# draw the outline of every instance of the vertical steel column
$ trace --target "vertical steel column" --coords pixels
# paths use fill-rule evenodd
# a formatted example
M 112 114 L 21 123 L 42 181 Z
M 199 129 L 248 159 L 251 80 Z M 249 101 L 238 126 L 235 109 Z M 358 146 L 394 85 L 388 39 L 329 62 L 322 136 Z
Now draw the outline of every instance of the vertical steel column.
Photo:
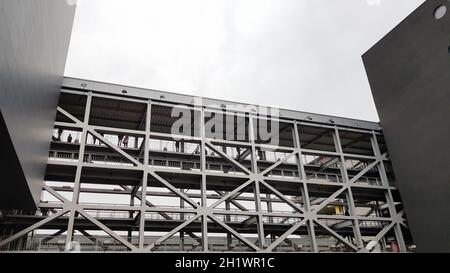
M 262 206 L 260 194 L 261 194 L 260 189 L 260 182 L 257 178 L 254 182 L 255 206 L 257 214 L 258 213 L 257 217 L 258 237 L 260 244 L 261 249 L 265 249 L 265 238 L 263 218 L 262 211 Z M 255 137 L 254 118 L 252 114 L 249 114 L 248 119 L 249 117 L 249 131 L 248 129 L 250 144 L 251 142 L 251 158 L 253 176 L 259 174 L 256 154 Z
M 394 230 L 398 245 L 401 252 L 407 252 L 406 246 L 401 228 L 400 220 L 398 214 L 396 210 L 394 201 L 390 187 L 384 163 L 379 146 L 377 137 L 375 133 L 376 132 L 372 132 L 371 140 L 376 159 L 380 161 L 378 168 L 383 187 L 386 189 L 385 195 L 388 205 L 389 211 L 391 218 L 395 221 Z
M 267 192 L 266 197 L 268 211 L 269 213 L 273 213 L 273 204 L 272 200 L 271 195 L 272 194 L 268 193 Z M 270 234 L 270 242 L 267 244 L 269 245 L 274 242 L 275 242 L 276 238 L 276 235 L 274 234 Z M 274 223 L 272 215 L 267 218 L 269 219 L 269 223 L 272 224 Z
M 336 125 L 333 135 L 335 146 L 337 153 L 339 153 L 340 157 L 341 166 L 341 170 L 343 182 L 347 188 L 347 192 L 346 194 L 348 207 L 350 211 L 352 217 L 354 234 L 357 247 L 363 248 L 364 247 L 358 219 L 356 213 L 356 208 L 353 197 L 351 185 L 348 183 L 350 182 L 345 164 L 345 159 L 343 150 L 340 138 L 339 130 Z
M 141 180 L 141 184 L 133 187 L 131 188 L 130 199 L 130 207 L 134 207 L 135 203 L 134 199 L 139 188 L 142 183 L 142 181 Z M 127 238 L 130 243 L 132 242 L 132 235 L 133 229 L 136 227 L 130 227 L 129 231 L 128 229 L 128 234 Z M 130 219 L 134 219 L 134 211 L 129 211 L 129 215 Z
M 149 163 L 149 148 L 151 124 L 151 117 L 152 105 L 151 100 L 148 100 L 147 104 L 146 123 L 145 128 L 144 151 L 144 160 L 143 165 L 144 163 L 143 173 L 141 194 L 142 198 L 141 199 L 140 215 L 139 234 L 139 249 L 142 250 L 144 249 L 145 233 L 145 220 L 146 216 L 147 196 L 148 175 Z
M 67 230 L 66 241 L 66 247 L 69 246 L 73 239 L 74 228 L 75 216 L 77 212 L 77 207 L 79 200 L 81 181 L 81 177 L 84 160 L 84 156 L 87 139 L 88 132 L 87 127 L 89 125 L 89 121 L 91 109 L 92 97 L 92 91 L 88 91 L 87 98 L 82 129 L 82 134 L 80 142 L 80 147 L 75 178 L 74 185 L 72 200 L 70 203 L 70 212 Z M 69 248 L 65 250 L 70 250 Z
M 266 203 L 268 212 L 271 213 L 273 212 L 273 205 L 272 201 L 271 196 L 268 192 L 266 195 Z M 273 217 L 272 217 L 267 218 L 269 219 L 269 223 L 273 223 Z
M 232 238 L 231 233 L 227 232 L 227 244 L 228 250 L 231 250 L 232 242 Z M 231 206 L 230 201 L 226 200 L 225 203 L 225 207 L 227 211 L 229 211 L 231 210 Z M 228 222 L 231 220 L 231 216 L 230 215 L 226 215 L 226 218 Z
M 302 159 L 302 149 L 299 134 L 298 122 L 294 123 L 293 131 L 294 145 L 297 152 L 296 158 L 297 166 L 300 178 L 302 181 L 301 193 L 303 198 L 305 211 L 309 214 L 311 211 L 311 205 L 307 183 L 307 178 L 304 166 Z M 308 232 L 310 239 L 312 252 L 317 252 L 319 251 L 315 233 L 315 231 L 313 219 L 309 219 L 307 222 L 307 226 Z
M 206 211 L 208 206 L 207 201 L 207 197 L 206 174 L 206 155 L 205 132 L 205 115 L 204 111 L 203 100 L 201 104 L 200 124 L 199 129 L 200 127 L 201 147 L 201 156 L 200 154 L 201 162 L 201 170 L 202 174 L 201 181 L 201 204 L 203 212 L 202 219 L 202 243 L 204 252 L 208 252 L 208 217 Z
M 183 251 L 184 251 L 185 247 L 185 233 L 184 231 L 180 231 L 180 250 Z M 180 208 L 183 209 L 185 208 L 185 203 L 183 199 L 184 198 L 180 198 Z M 180 220 L 185 221 L 185 219 L 184 214 L 180 213 Z M 180 189 L 180 192 L 184 193 L 188 192 L 183 189 Z

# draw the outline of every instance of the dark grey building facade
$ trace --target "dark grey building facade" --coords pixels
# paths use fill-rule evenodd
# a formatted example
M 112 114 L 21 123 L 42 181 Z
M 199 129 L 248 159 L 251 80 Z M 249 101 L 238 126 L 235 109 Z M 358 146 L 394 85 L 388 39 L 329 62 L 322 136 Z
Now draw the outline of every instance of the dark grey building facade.
M 35 208 L 38 202 L 44 176 L 51 136 L 69 44 L 75 11 L 75 1 L 49 0 L 0 0 L 0 149 L 0 170 L 2 174 L 0 178 L 0 208 L 17 208 L 26 209 Z
M 379 113 L 395 171 L 413 236 L 420 252 L 450 252 L 450 208 L 448 204 L 450 197 L 450 122 L 450 90 L 450 0 L 428 0 L 370 50 L 363 57 L 373 94 Z

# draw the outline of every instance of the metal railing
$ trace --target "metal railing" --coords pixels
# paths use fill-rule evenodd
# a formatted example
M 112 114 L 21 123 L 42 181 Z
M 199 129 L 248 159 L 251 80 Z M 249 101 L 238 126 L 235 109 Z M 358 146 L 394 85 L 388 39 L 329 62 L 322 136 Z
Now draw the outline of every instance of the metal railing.
M 135 165 L 129 161 L 129 160 L 120 156 L 112 155 L 106 155 L 86 153 L 84 156 L 83 162 L 102 165 L 131 167 Z M 183 161 L 183 160 L 176 161 L 167 159 L 158 159 L 150 158 L 149 165 L 161 168 L 173 169 L 187 171 L 200 171 L 200 162 Z M 317 173 L 307 172 L 307 180 L 313 182 L 338 183 L 343 183 L 342 179 L 340 175 L 324 173 Z M 206 171 L 217 173 L 230 174 L 242 174 L 244 172 L 228 164 L 214 163 L 206 163 Z M 53 161 L 74 162 L 78 162 L 78 153 L 52 150 L 49 154 L 49 160 Z M 270 178 L 291 179 L 295 179 L 299 177 L 299 173 L 294 170 L 280 168 L 276 168 L 270 171 L 267 175 Z M 375 178 L 362 177 L 355 183 L 373 186 L 382 186 L 381 178 Z M 143 157 L 132 157 L 136 160 L 143 163 Z M 390 182 L 391 186 L 394 186 L 395 182 Z M 265 169 L 260 169 L 261 173 Z M 351 175 L 348 179 L 352 179 Z

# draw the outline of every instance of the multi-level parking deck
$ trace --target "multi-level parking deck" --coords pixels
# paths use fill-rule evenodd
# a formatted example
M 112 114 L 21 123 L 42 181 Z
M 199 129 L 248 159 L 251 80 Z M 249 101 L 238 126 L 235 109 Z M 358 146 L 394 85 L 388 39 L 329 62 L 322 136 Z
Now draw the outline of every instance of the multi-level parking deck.
M 41 201 L 36 211 L 3 211 L 0 223 L 0 249 L 4 251 L 60 251 L 75 247 L 83 251 L 276 251 L 280 252 L 365 251 L 410 251 L 414 249 L 381 127 L 377 123 L 285 110 L 267 113 L 260 107 L 210 99 L 202 99 L 177 94 L 67 78 L 63 84 Z M 183 132 L 174 130 L 182 115 L 190 121 L 182 126 Z M 260 131 L 271 131 L 270 139 L 264 138 Z

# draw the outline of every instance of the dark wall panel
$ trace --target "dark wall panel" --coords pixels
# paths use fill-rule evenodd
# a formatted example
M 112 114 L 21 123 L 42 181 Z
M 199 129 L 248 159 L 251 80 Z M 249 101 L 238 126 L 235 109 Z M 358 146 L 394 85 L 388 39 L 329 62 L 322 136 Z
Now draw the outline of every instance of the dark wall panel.
M 33 204 L 33 198 L 27 184 L 22 168 L 18 159 L 3 117 L 0 110 L 0 162 L 2 165 L 2 169 L 7 170 L 1 174 L 1 181 L 4 181 L 3 187 L 9 188 L 8 183 L 14 183 L 14 191 L 12 194 L 10 190 L 0 190 L 0 202 L 4 204 L 8 204 L 8 207 L 13 208 L 28 208 L 23 204 Z M 19 198 L 16 193 L 21 193 Z
M 406 210 L 410 227 L 419 252 L 450 252 L 450 83 L 450 0 L 428 0 L 363 56 L 368 76 L 380 117 L 391 157 Z M 447 13 L 440 19 L 434 18 L 434 11 L 441 5 L 446 5 Z
M 32 207 L 38 200 L 44 175 L 53 124 L 69 45 L 75 9 L 74 1 L 56 0 L 0 0 L 0 108 L 13 148 L 2 152 L 2 161 L 19 160 L 15 163 L 8 163 L 2 162 L 0 166 L 0 182 L 1 192 L 6 191 L 9 198 L 0 197 L 0 207 L 10 207 L 19 204 L 24 208 Z M 20 166 L 24 173 L 20 176 L 16 169 L 11 170 L 11 166 Z M 7 137 L 2 128 L 2 139 Z M 10 203 L 11 198 L 15 200 L 14 204 Z M 30 201 L 30 192 L 32 197 Z

